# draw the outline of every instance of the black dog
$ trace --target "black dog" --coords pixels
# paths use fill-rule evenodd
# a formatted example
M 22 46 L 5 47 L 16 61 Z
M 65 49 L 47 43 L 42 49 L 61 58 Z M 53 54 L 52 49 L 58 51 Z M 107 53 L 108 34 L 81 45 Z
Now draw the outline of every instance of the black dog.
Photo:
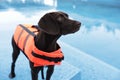
M 39 31 L 35 31 L 33 32 L 38 32 L 36 36 L 35 34 L 34 38 L 33 36 L 35 45 L 39 50 L 41 50 L 45 52 L 53 52 L 59 49 L 60 48 L 58 44 L 57 45 L 57 40 L 59 39 L 61 35 L 65 35 L 68 34 L 73 33 L 79 30 L 81 23 L 77 21 L 69 19 L 68 14 L 64 13 L 65 12 L 61 12 L 57 11 L 59 12 L 51 12 L 46 14 L 42 17 L 38 23 L 38 27 L 33 25 L 32 27 L 38 28 L 37 30 Z M 15 63 L 17 59 L 20 52 L 20 50 L 24 53 L 28 59 L 30 58 L 25 54 L 25 53 L 24 49 L 22 50 L 15 41 L 14 37 L 15 35 L 14 33 L 12 40 L 13 53 L 12 54 L 12 60 L 11 71 L 9 75 L 10 78 L 14 78 L 15 76 Z M 30 63 L 31 72 L 32 80 L 38 80 L 38 74 L 40 70 L 41 70 L 41 71 L 43 75 L 43 66 L 39 66 L 35 67 L 35 63 L 30 60 L 29 61 Z M 46 80 L 50 80 L 51 76 L 53 73 L 54 69 L 54 65 L 44 65 L 48 67 L 46 75 Z M 63 61 L 63 57 L 61 58 L 48 58 L 47 56 L 47 58 L 44 56 L 40 56 L 40 55 L 38 56 L 42 59 L 45 59 L 51 62 L 54 62 L 55 64 L 61 61 L 62 59 Z M 42 75 L 42 79 L 44 79 L 44 76 Z M 21 41 L 19 44 L 21 45 Z M 29 32 L 31 31 L 26 30 Z M 42 63 L 44 62 L 39 62 Z M 21 24 L 20 26 L 22 26 Z M 34 56 L 36 56 L 35 54 Z M 22 31 L 21 32 L 22 34 Z M 20 35 L 19 36 L 20 38 Z M 27 37 L 28 39 L 28 36 Z

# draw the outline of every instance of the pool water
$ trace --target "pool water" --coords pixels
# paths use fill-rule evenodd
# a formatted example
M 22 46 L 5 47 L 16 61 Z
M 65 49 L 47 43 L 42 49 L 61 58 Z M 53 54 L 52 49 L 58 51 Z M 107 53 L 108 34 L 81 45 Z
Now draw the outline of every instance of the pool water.
M 62 69 L 60 66 L 56 69 L 61 76 L 60 76 L 56 73 L 53 76 L 53 80 L 56 80 L 56 77 L 57 76 L 59 76 L 58 79 L 57 80 L 79 80 L 79 79 L 84 80 L 120 80 L 120 77 L 118 77 L 120 73 L 120 57 L 120 47 L 120 4 L 119 6 L 120 1 L 116 0 L 102 0 L 98 1 L 94 0 L 70 0 L 72 1 L 66 0 L 30 0 L 32 1 L 26 0 L 1 0 L 0 3 L 0 33 L 1 38 L 0 47 L 0 72 L 2 72 L 0 76 L 2 79 L 0 80 L 9 80 L 7 76 L 9 72 L 8 71 L 10 70 L 11 56 L 12 49 L 11 46 L 11 38 L 17 24 L 24 24 L 28 23 L 33 24 L 37 24 L 39 20 L 45 13 L 53 11 L 63 11 L 67 13 L 68 13 L 70 18 L 75 19 L 81 22 L 82 24 L 81 28 L 80 29 L 77 33 L 64 36 L 62 36 L 58 42 L 60 43 L 62 47 L 65 54 L 65 61 L 63 62 Z M 20 55 L 20 60 L 19 58 L 17 64 L 20 65 L 16 70 L 18 74 L 19 77 L 17 77 L 13 80 L 29 80 L 30 78 L 28 65 L 26 66 L 28 63 L 26 59 L 23 55 Z M 23 71 L 26 70 L 26 73 L 22 74 L 19 73 L 19 69 L 23 69 Z M 70 69 L 71 71 L 72 72 L 67 75 L 65 74 L 69 72 Z M 25 75 L 29 77 L 20 77 Z M 23 59 L 26 63 L 22 63 Z M 64 74 L 59 71 L 64 71 Z M 111 78 L 107 77 L 111 75 Z M 102 74 L 102 69 L 104 70 Z M 102 68 L 100 67 L 104 67 L 104 69 Z M 76 62 L 73 61 L 76 60 Z M 66 67 L 69 66 L 69 68 Z
M 79 2 L 79 0 L 73 0 L 70 2 L 67 1 L 69 0 L 65 0 L 65 6 L 63 6 L 62 2 L 60 3 L 57 9 L 60 10 L 62 10 L 68 12 L 72 18 L 73 18 L 82 22 L 82 26 L 80 31 L 74 35 L 74 33 L 71 37 L 71 35 L 66 36 L 68 37 L 63 37 L 63 41 L 83 51 L 104 61 L 118 68 L 120 68 L 119 62 L 120 52 L 120 48 L 119 50 L 120 44 L 120 19 L 119 21 L 120 15 L 120 7 L 118 3 L 120 3 L 120 1 L 113 1 L 115 0 L 107 1 L 108 0 L 103 1 L 99 1 L 91 0 L 92 1 L 87 0 L 82 2 Z M 64 0 L 63 1 L 64 3 Z M 107 3 L 104 3 L 105 2 Z

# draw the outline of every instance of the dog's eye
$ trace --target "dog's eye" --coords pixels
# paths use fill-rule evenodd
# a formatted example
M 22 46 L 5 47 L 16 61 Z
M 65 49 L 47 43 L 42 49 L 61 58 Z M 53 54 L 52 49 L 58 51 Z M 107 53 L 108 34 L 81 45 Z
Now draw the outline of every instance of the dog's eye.
M 59 21 L 62 21 L 62 18 L 60 17 L 59 16 L 57 20 Z
M 58 17 L 57 20 L 59 23 L 63 22 L 64 20 L 64 18 L 62 17 Z

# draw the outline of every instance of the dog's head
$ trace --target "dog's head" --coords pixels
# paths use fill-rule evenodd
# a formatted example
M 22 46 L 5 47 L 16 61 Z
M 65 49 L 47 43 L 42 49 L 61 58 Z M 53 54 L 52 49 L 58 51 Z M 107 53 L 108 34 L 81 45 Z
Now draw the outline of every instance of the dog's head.
M 77 31 L 78 31 L 81 25 L 81 23 L 75 20 L 69 19 L 68 14 L 67 14 L 63 12 L 57 11 L 59 12 L 53 12 L 47 13 L 42 17 L 38 23 L 38 25 L 41 29 L 43 31 L 49 34 L 56 35 L 63 35 L 76 32 Z

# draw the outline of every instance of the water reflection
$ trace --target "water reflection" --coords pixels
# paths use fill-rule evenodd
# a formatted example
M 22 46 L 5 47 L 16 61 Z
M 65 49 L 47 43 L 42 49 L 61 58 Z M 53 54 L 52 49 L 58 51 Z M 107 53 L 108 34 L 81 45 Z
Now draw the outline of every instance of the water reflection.
M 119 55 L 120 49 L 119 51 L 120 43 L 120 22 L 119 18 L 120 18 L 119 14 L 120 14 L 119 6 L 111 7 L 104 7 L 100 5 L 99 6 L 95 5 L 92 5 L 88 3 L 83 3 L 89 1 L 87 0 L 82 0 L 83 2 L 80 1 L 79 4 L 77 1 L 79 0 L 72 0 L 71 2 L 68 0 L 61 0 L 56 2 L 56 0 L 50 0 L 52 5 L 45 3 L 47 4 L 43 3 L 47 0 L 40 0 L 37 2 L 38 0 L 14 0 L 14 2 L 3 0 L 2 0 L 2 4 L 0 4 L 0 11 L 1 9 L 0 16 L 0 25 L 4 26 L 0 31 L 3 32 L 1 35 L 2 36 L 6 35 L 7 36 L 11 37 L 11 35 L 16 25 L 22 23 L 26 23 L 37 24 L 37 23 L 41 16 L 47 12 L 51 11 L 60 10 L 67 12 L 70 16 L 70 17 L 80 21 L 82 22 L 82 25 L 81 30 L 73 35 L 72 34 L 67 36 L 62 37 L 61 40 L 79 49 L 104 61 L 116 67 L 120 68 L 120 64 L 119 60 L 120 54 Z M 3 38 L 4 43 L 5 42 L 9 39 L 6 38 Z M 10 32 L 10 34 L 3 34 L 5 32 Z M 63 5 L 64 2 L 64 7 Z
M 56 6 L 56 0 L 1 0 L 0 2 L 3 4 L 0 4 L 1 6 L 5 8 L 5 7 L 9 8 L 7 7 L 12 7 L 16 8 L 17 6 L 17 8 L 19 7 L 23 7 L 27 6 L 25 7 L 30 6 L 28 7 L 33 6 L 42 6 L 40 5 L 45 6 Z
M 34 14 L 35 13 L 39 10 L 49 10 L 55 8 L 57 4 L 56 5 L 56 0 L 4 0 L 0 1 L 0 3 L 3 3 L 1 4 L 0 4 L 0 8 L 1 12 L 3 10 L 8 10 L 12 8 L 13 9 L 16 11 L 20 11 L 18 12 L 22 13 L 27 16 L 29 15 L 29 16 Z

